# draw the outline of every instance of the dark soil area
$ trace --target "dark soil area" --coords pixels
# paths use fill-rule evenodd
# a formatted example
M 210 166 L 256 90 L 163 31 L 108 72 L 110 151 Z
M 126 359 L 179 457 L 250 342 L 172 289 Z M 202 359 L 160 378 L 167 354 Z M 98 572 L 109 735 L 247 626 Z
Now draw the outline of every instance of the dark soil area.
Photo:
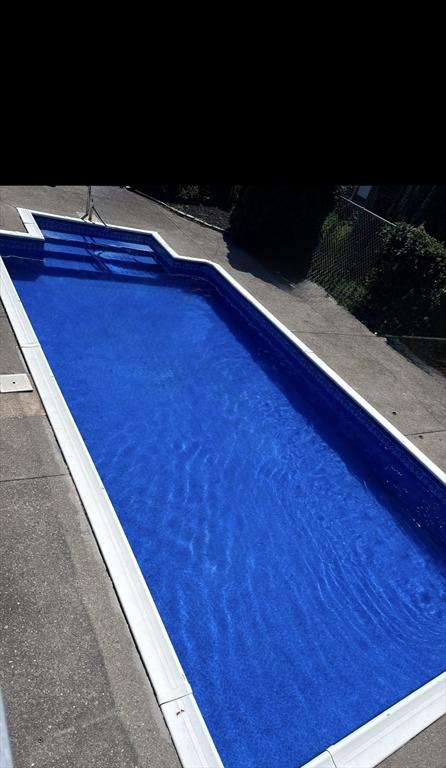
M 154 199 L 164 203 L 181 212 L 199 219 L 207 224 L 226 230 L 229 228 L 229 220 L 233 199 L 233 187 L 218 185 L 210 186 L 188 185 L 155 185 L 131 188 L 135 191 L 147 195 Z
M 162 200 L 174 208 L 214 226 L 217 226 L 225 230 L 229 228 L 229 220 L 230 212 L 211 205 L 205 205 L 201 203 L 190 203 L 178 202 L 172 203 Z

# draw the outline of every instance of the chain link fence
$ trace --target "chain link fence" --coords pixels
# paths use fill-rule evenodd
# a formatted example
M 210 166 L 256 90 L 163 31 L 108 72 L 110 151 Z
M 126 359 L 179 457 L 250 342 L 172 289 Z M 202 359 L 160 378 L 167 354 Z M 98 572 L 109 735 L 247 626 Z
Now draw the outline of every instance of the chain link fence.
M 364 292 L 367 279 L 380 258 L 381 246 L 381 234 L 384 228 L 393 224 L 350 200 L 343 198 L 339 198 L 334 209 L 324 222 L 319 242 L 313 253 L 308 278 L 322 286 L 338 301 L 353 311 Z
M 334 209 L 324 222 L 319 242 L 313 253 L 310 267 L 307 277 L 321 286 L 340 303 L 361 319 L 361 312 L 356 313 L 366 295 L 368 280 L 381 257 L 382 249 L 382 236 L 384 229 L 395 225 L 349 199 L 340 196 Z M 426 363 L 431 371 L 432 367 L 446 376 L 446 339 L 437 337 L 397 333 L 385 335 L 391 345 L 410 359 L 422 366 Z

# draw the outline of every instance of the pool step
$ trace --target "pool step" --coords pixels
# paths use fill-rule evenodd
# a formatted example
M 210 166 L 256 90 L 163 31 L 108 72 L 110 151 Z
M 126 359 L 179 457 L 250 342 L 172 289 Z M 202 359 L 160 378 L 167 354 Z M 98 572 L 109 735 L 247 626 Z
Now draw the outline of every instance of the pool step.
M 104 249 L 111 251 L 117 251 L 129 253 L 153 255 L 153 250 L 148 244 L 131 242 L 124 238 L 118 241 L 116 239 L 112 240 L 95 235 L 83 235 L 79 233 L 70 233 L 42 228 L 41 231 L 45 238 L 45 243 L 56 243 L 77 246 L 89 247 Z
M 89 242 L 79 237 L 67 239 L 64 234 L 63 238 L 50 236 L 38 243 L 12 238 L 8 239 L 3 250 L 2 256 L 18 255 L 33 259 L 41 259 L 47 256 L 54 258 L 71 259 L 84 261 L 99 259 L 112 262 L 124 261 L 130 264 L 139 264 L 143 267 L 156 267 L 160 264 L 155 257 L 152 249 L 148 246 L 143 247 L 139 244 L 122 244 L 118 247 L 113 243 L 104 239 L 103 243 Z
M 154 256 L 152 251 L 143 252 L 135 250 L 131 252 L 122 248 L 117 249 L 113 248 L 101 246 L 93 243 L 89 244 L 84 242 L 80 244 L 75 244 L 71 241 L 66 242 L 61 240 L 54 242 L 50 240 L 45 240 L 43 251 L 43 255 L 47 254 L 53 257 L 59 255 L 63 258 L 71 257 L 85 259 L 98 258 L 112 260 L 124 260 L 130 263 L 139 263 L 142 265 L 157 265 L 158 263 Z
M 46 247 L 42 252 L 11 253 L 3 257 L 6 262 L 17 259 L 27 261 L 29 274 L 37 276 L 43 273 L 49 273 L 60 276 L 86 277 L 101 274 L 105 276 L 130 277 L 146 280 L 157 279 L 165 273 L 164 267 L 157 263 L 150 263 L 146 260 L 132 260 L 132 258 L 117 259 L 118 253 L 98 252 L 98 256 L 91 251 L 70 247 L 70 252 L 66 252 L 67 246 L 63 249 L 52 250 L 48 247 L 53 245 L 48 243 Z

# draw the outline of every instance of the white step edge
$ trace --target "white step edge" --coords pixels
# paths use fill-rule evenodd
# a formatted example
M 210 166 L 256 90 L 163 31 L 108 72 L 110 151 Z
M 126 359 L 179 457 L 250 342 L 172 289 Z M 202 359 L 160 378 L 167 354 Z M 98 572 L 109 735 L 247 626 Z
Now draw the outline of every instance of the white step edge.
M 332 768 L 333 754 L 347 755 L 346 759 L 356 759 L 356 755 L 365 762 L 361 763 L 335 764 L 335 768 L 370 768 L 395 751 L 440 717 L 446 713 L 446 694 L 444 690 L 446 671 L 397 703 L 332 746 L 301 768 Z M 113 229 L 151 235 L 178 261 L 208 264 L 223 276 L 242 295 L 265 316 L 344 391 L 363 409 L 401 444 L 441 482 L 446 485 L 446 474 L 333 370 L 256 299 L 222 267 L 209 260 L 185 257 L 176 253 L 156 231 L 115 225 L 110 225 Z M 3 284 L 2 276 L 7 286 L 5 308 L 15 331 L 14 322 L 18 323 L 19 328 L 30 329 L 34 332 L 12 282 L 0 256 L 0 292 Z M 180 669 L 181 667 L 166 632 L 118 519 L 81 437 L 82 444 L 99 482 L 103 493 L 107 499 L 123 537 L 146 589 L 160 623 Z M 19 214 L 29 219 L 35 215 L 71 221 L 80 222 L 79 218 L 48 213 L 34 210 L 18 208 Z M 419 712 L 419 707 L 415 706 L 415 716 L 408 714 L 414 706 L 410 701 L 418 695 L 425 701 Z M 381 738 L 385 739 L 386 749 L 390 749 L 382 758 L 376 759 Z M 51 374 L 60 396 L 76 431 L 78 431 L 56 382 Z M 150 657 L 146 660 L 141 652 L 147 670 L 156 690 L 150 666 Z M 406 710 L 407 717 L 395 717 L 394 710 L 400 707 Z M 215 748 L 206 726 L 206 732 L 200 733 L 205 744 L 209 738 Z M 133 626 L 122 603 L 122 604 L 139 649 Z M 87 222 L 93 227 L 104 227 L 104 225 L 96 222 Z M 190 744 L 184 746 L 184 754 L 190 754 Z M 162 700 L 158 697 L 161 706 L 174 698 Z M 40 394 L 39 385 L 31 368 L 30 369 Z M 44 239 L 35 221 L 34 226 L 40 234 L 40 239 Z M 431 692 L 426 695 L 425 689 L 432 685 Z M 394 721 L 394 725 L 389 731 L 388 724 Z M 41 350 L 48 370 L 49 366 Z M 214 768 L 213 763 L 205 768 Z M 438 685 L 441 692 L 437 697 Z M 13 236 L 17 233 L 7 232 Z M 99 546 L 103 549 L 98 537 Z M 46 403 L 42 396 L 46 408 Z
M 182 761 L 184 768 L 209 768 L 209 766 L 217 766 L 224 768 L 210 735 L 208 739 L 198 738 L 198 734 L 207 731 L 207 727 L 192 693 L 179 699 L 163 704 L 161 708 L 175 745 L 182 756 Z
M 0 230 L 0 234 L 7 236 L 12 236 L 16 238 L 33 239 L 40 241 L 45 239 L 39 227 L 34 218 L 34 211 L 25 208 L 17 207 L 17 210 L 24 225 L 26 230 L 26 232 L 8 230 Z

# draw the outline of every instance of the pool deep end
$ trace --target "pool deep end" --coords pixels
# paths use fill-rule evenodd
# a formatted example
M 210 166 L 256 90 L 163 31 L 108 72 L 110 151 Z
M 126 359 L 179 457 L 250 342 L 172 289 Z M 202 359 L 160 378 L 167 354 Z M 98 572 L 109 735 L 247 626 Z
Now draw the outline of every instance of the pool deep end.
M 444 486 L 209 265 L 176 261 L 149 236 L 100 229 L 93 243 L 92 228 L 35 216 L 48 239 L 38 249 L 8 241 L 1 252 L 20 253 L 28 259 L 9 258 L 5 261 L 63 392 L 110 495 L 172 639 L 226 766 L 298 766 L 444 670 L 445 651 L 444 612 L 446 601 Z M 168 271 L 194 275 L 169 277 Z

